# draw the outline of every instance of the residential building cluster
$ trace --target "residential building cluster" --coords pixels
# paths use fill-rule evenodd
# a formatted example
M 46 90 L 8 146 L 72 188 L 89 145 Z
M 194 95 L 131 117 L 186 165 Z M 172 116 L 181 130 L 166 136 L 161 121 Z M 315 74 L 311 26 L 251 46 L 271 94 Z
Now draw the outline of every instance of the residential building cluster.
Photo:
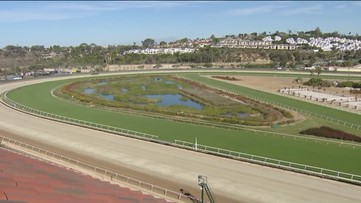
M 262 38 L 262 41 L 270 41 L 268 42 L 276 41 L 280 41 L 283 39 L 281 37 L 276 35 L 273 40 L 272 37 L 273 36 L 269 36 Z
M 336 37 L 320 38 L 313 38 L 313 37 L 308 40 L 300 38 L 295 39 L 291 38 L 286 39 L 286 42 L 290 44 L 294 44 L 303 45 L 307 44 L 311 47 L 316 47 L 321 49 L 324 51 L 331 51 L 332 49 L 336 49 L 342 51 L 349 51 L 356 50 L 354 51 L 361 49 L 361 41 L 343 38 Z
M 178 41 L 164 45 L 157 44 L 152 48 L 138 49 L 134 49 L 127 51 L 126 51 L 122 54 L 128 54 L 132 53 L 139 54 L 164 54 L 185 53 L 191 53 L 195 52 L 196 48 L 201 48 L 207 46 L 209 46 L 213 44 L 211 38 L 207 38 L 205 39 L 200 39 L 190 40 L 192 39 L 182 40 Z
M 294 44 L 289 43 L 287 44 L 273 44 L 272 41 L 280 41 L 282 37 L 275 36 L 273 40 L 271 36 L 267 36 L 261 40 L 246 40 L 239 38 L 233 38 L 229 37 L 221 40 L 217 43 L 213 43 L 212 39 L 209 38 L 205 39 L 189 40 L 185 42 L 179 42 L 168 44 L 165 46 L 157 45 L 153 48 L 139 49 L 130 50 L 123 53 L 126 54 L 132 53 L 143 54 L 162 54 L 164 53 L 173 54 L 177 52 L 180 53 L 190 53 L 194 52 L 198 48 L 206 46 L 210 46 L 216 48 L 228 47 L 229 48 L 263 49 L 284 50 L 294 50 L 298 47 Z
M 193 48 L 147 48 L 145 49 L 136 49 L 127 51 L 123 54 L 128 54 L 132 53 L 137 54 L 173 54 L 178 52 L 179 53 L 192 53 L 196 50 Z
M 238 48 L 242 48 L 261 49 L 269 49 L 288 50 L 293 50 L 297 48 L 296 45 L 290 44 L 273 44 L 272 41 L 274 41 L 270 38 L 265 39 L 261 41 L 257 40 L 245 40 L 238 38 L 235 39 L 231 38 L 227 38 L 223 40 L 221 40 L 218 44 L 211 46 L 214 47 L 221 47 Z M 275 41 L 280 39 L 276 39 L 275 37 Z
M 193 47 L 200 47 L 209 46 L 213 44 L 213 43 L 211 38 L 206 38 L 208 39 L 201 39 L 191 40 L 191 44 L 192 42 Z
M 286 41 L 286 43 L 293 44 L 295 44 L 299 45 L 308 44 L 308 40 L 301 38 L 297 38 L 296 40 L 293 38 L 287 38 Z
M 167 44 L 163 45 L 161 45 L 161 43 L 155 45 L 153 48 L 159 49 L 162 48 L 191 48 L 208 46 L 213 44 L 211 38 L 201 39 L 198 38 L 193 40 L 185 38 L 186 39 L 175 41 L 176 42 L 171 42 Z
M 190 53 L 194 52 L 199 48 L 208 46 L 216 48 L 228 47 L 229 48 L 259 49 L 282 50 L 294 50 L 300 47 L 306 46 L 318 48 L 316 50 L 330 51 L 334 49 L 342 51 L 356 51 L 361 49 L 361 40 L 350 39 L 339 37 L 315 38 L 313 37 L 306 39 L 300 37 L 294 38 L 293 37 L 285 39 L 277 35 L 268 36 L 264 37 L 260 40 L 252 40 L 254 37 L 236 37 L 233 35 L 225 38 L 213 38 L 213 36 L 209 38 L 203 39 L 198 38 L 193 40 L 185 38 L 174 42 L 166 43 L 165 42 L 157 43 L 152 48 L 140 49 L 134 49 L 121 53 L 124 54 L 134 53 L 139 54 L 163 54 L 186 53 Z M 48 59 L 64 57 L 65 53 L 72 53 L 75 49 L 71 47 L 62 47 L 60 51 L 47 50 L 41 51 L 33 51 L 40 53 L 42 58 Z M 32 48 L 26 47 L 10 47 L 12 52 L 33 52 Z M 85 54 L 90 53 L 97 47 L 95 44 L 89 44 L 90 50 L 84 45 L 79 45 L 86 50 L 82 50 Z M 5 47 L 2 51 L 9 51 Z

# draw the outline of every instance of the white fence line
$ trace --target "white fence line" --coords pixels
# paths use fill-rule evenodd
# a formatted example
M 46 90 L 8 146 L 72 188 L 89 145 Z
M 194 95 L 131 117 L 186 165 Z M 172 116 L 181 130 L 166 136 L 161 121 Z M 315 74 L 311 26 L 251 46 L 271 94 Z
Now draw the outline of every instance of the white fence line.
M 361 130 L 361 125 L 356 124 L 340 120 L 333 118 L 320 114 L 301 109 L 291 106 L 283 104 L 270 100 L 268 100 L 251 95 L 243 93 L 244 92 L 229 89 L 219 86 L 217 86 L 207 83 L 207 86 L 209 86 L 218 90 L 224 91 L 230 93 L 247 97 L 254 100 L 269 104 L 286 109 L 295 111 L 299 113 L 311 116 L 322 119 L 323 120 L 329 121 L 338 125 L 343 125 L 341 126 L 347 127 L 358 130 Z M 186 79 L 191 79 L 192 81 L 191 77 Z M 256 89 L 260 92 L 261 90 Z
M 252 99 L 259 101 L 279 107 L 298 112 L 302 114 L 308 115 L 311 116 L 324 120 L 329 121 L 338 125 L 343 125 L 341 126 L 347 127 L 358 130 L 361 130 L 361 126 L 360 125 L 344 121 L 320 114 L 301 109 L 291 106 L 279 103 L 274 101 L 268 100 L 261 98 L 245 94 L 239 91 L 230 90 L 226 89 L 222 89 L 218 87 L 217 86 L 218 89 L 231 93 L 246 96 Z
M 318 176 L 351 182 L 352 183 L 361 184 L 361 176 L 315 167 L 279 160 L 238 152 L 202 145 L 197 145 L 197 151 L 209 153 L 230 158 L 253 162 L 259 164 L 267 165 L 284 169 L 308 174 Z M 37 115 L 39 115 L 46 118 L 50 118 L 64 122 L 92 128 L 105 131 L 137 138 L 149 141 L 154 141 L 159 143 L 170 144 L 175 146 L 194 150 L 196 146 L 193 146 L 193 143 L 177 140 L 173 143 L 170 142 L 160 141 L 157 136 L 148 134 L 110 126 L 75 119 L 52 114 L 34 109 L 17 103 L 8 98 L 5 93 L 3 96 L 3 100 L 9 105 L 14 108 Z M 244 129 L 247 131 L 252 131 L 257 133 L 257 130 L 251 129 Z M 347 144 L 355 146 L 361 146 L 346 142 L 341 144 Z M 321 139 L 313 138 L 315 140 L 326 141 Z M 270 133 L 272 134 L 283 135 L 279 133 L 277 133 Z M 304 139 L 310 139 L 309 137 Z
M 49 118 L 67 123 L 74 124 L 80 126 L 91 128 L 104 131 L 121 135 L 125 135 L 127 136 L 145 140 L 149 141 L 158 139 L 158 136 L 150 134 L 134 131 L 127 129 L 110 126 L 91 122 L 89 121 L 85 121 L 68 117 L 58 115 L 38 110 L 18 103 L 12 100 L 6 96 L 7 92 L 3 95 L 3 101 L 4 101 L 10 106 L 19 110 L 32 114 L 46 118 Z
M 252 132 L 256 134 L 262 134 L 270 136 L 280 136 L 284 137 L 285 136 L 294 138 L 303 139 L 307 141 L 310 140 L 317 142 L 321 142 L 337 144 L 343 146 L 361 147 L 361 143 L 357 143 L 349 141 L 339 140 L 341 141 L 319 138 L 305 135 L 305 136 L 294 135 L 290 134 L 274 132 L 264 131 L 246 127 L 242 125 L 238 126 L 230 124 L 222 124 L 211 122 L 200 121 L 184 119 L 178 119 L 166 118 L 163 116 L 147 113 L 136 112 L 132 112 L 128 110 L 128 112 L 121 111 L 124 113 L 131 115 L 147 116 L 148 117 L 162 119 L 172 120 L 180 122 L 211 127 L 216 127 L 231 130 L 243 131 L 247 132 Z M 84 125 L 88 126 L 89 125 L 93 128 L 100 130 L 108 129 L 112 129 L 116 127 L 106 126 L 109 128 L 101 127 L 100 128 L 97 126 L 104 126 L 104 125 L 88 122 L 80 120 L 75 119 L 78 125 Z M 115 130 L 107 131 L 113 133 L 121 133 L 128 136 L 135 137 L 126 133 L 128 131 L 133 132 L 137 132 L 132 130 L 123 129 L 116 132 Z M 3 101 L 9 101 L 13 107 L 15 102 L 17 108 L 19 106 L 24 106 L 13 101 L 7 97 L 6 92 L 3 96 Z M 60 98 L 54 95 L 58 99 L 71 103 L 86 106 L 81 103 L 71 101 L 66 99 Z M 153 138 L 151 139 L 155 141 L 159 136 L 143 133 L 147 139 L 147 137 Z M 61 120 L 68 123 L 71 118 L 63 117 L 69 120 Z M 27 108 L 22 108 L 22 110 L 31 109 L 30 107 L 25 107 Z M 95 108 L 102 110 L 108 110 L 100 107 Z M 47 113 L 50 115 L 54 115 L 54 114 Z M 54 116 L 52 118 L 58 119 Z
M 232 158 L 259 164 L 266 165 L 274 167 L 307 174 L 338 180 L 350 182 L 356 184 L 361 184 L 361 176 L 353 174 L 322 168 L 290 162 L 260 156 L 239 152 L 233 151 L 225 149 L 219 148 L 203 145 L 198 144 L 196 145 L 193 143 L 179 140 L 175 140 L 175 145 L 190 149 L 196 151 Z
M 328 103 L 326 102 L 322 102 L 310 99 L 309 97 L 307 98 L 299 96 L 294 95 L 293 97 L 292 95 L 285 93 L 278 92 L 273 92 L 260 88 L 254 88 L 248 87 L 248 88 L 257 90 L 272 94 L 276 94 L 277 95 L 286 97 L 299 100 L 302 101 L 318 105 L 323 106 L 330 108 L 337 109 L 335 110 L 345 111 L 356 114 L 361 115 L 361 110 L 357 109 L 354 109 L 343 106 L 336 105 L 337 101 L 333 104 Z M 281 88 L 280 90 L 282 90 Z
M 96 174 L 103 178 L 102 179 L 106 178 L 106 180 L 112 182 L 116 182 L 127 185 L 133 188 L 143 192 L 150 193 L 156 196 L 168 199 L 174 201 L 188 203 L 192 202 L 188 197 L 180 193 L 148 183 L 129 177 L 107 169 L 91 164 L 79 161 L 60 154 L 56 153 L 31 145 L 12 139 L 5 137 L 0 137 L 0 147 L 2 145 L 11 149 L 15 150 L 41 158 L 57 163 L 64 166 L 72 168 L 76 171 L 78 167 L 79 168 L 86 171 L 86 173 L 91 174 Z

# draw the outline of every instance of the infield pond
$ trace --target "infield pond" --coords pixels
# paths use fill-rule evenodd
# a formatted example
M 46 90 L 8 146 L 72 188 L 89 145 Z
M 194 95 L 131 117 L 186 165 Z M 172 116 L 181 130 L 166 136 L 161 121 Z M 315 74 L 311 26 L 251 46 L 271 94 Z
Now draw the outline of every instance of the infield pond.
M 189 99 L 185 99 L 179 94 L 149 94 L 147 95 L 143 95 L 144 97 L 157 100 L 157 106 L 167 106 L 180 105 L 198 110 L 200 110 L 204 107 L 202 105 L 196 102 Z M 114 95 L 110 94 L 97 94 L 95 88 L 85 88 L 83 92 L 83 93 L 88 94 L 94 94 L 103 98 L 107 100 L 111 100 L 114 101 Z M 128 90 L 124 88 L 120 90 L 126 93 Z M 144 85 L 141 87 L 145 89 Z

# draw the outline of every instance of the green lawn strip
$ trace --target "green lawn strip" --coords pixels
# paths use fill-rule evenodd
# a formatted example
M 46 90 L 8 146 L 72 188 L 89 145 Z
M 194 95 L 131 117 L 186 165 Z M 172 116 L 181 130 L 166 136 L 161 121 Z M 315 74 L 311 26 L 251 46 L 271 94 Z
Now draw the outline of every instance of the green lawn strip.
M 217 87 L 220 87 L 229 90 L 238 91 L 245 95 L 252 96 L 263 99 L 267 101 L 277 102 L 279 104 L 290 106 L 310 112 L 312 112 L 350 123 L 358 125 L 361 125 L 361 115 L 356 114 L 335 109 L 302 101 L 277 95 L 249 88 L 243 86 L 239 86 L 207 78 L 203 77 L 194 74 L 185 76 L 198 82 L 199 82 Z
M 295 139 L 290 137 L 272 136 L 246 131 L 237 131 L 196 125 L 146 117 L 129 115 L 119 113 L 97 110 L 61 101 L 55 98 L 50 94 L 50 90 L 55 87 L 70 81 L 57 81 L 23 87 L 8 94 L 10 98 L 24 105 L 40 110 L 60 115 L 116 127 L 124 128 L 136 131 L 149 133 L 159 136 L 159 139 L 172 142 L 176 139 L 192 142 L 197 138 L 199 144 L 228 149 L 235 151 L 298 163 L 316 166 L 355 174 L 361 175 L 361 148 L 354 148 L 345 146 L 339 147 L 339 145 L 309 142 L 302 139 Z

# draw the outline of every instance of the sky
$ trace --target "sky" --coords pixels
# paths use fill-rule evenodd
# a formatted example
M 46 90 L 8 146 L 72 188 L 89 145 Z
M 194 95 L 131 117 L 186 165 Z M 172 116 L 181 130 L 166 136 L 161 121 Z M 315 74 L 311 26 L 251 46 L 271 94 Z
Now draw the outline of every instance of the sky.
M 361 1 L 355 1 L 142 1 L 7 1 L 0 1 L 0 48 L 9 45 L 29 46 L 38 45 L 51 46 L 55 45 L 66 46 L 77 46 L 82 43 L 102 45 L 123 45 L 135 43 L 139 45 L 145 38 L 152 38 L 157 42 L 164 41 L 168 42 L 184 38 L 194 39 L 199 38 L 207 38 L 213 35 L 220 37 L 227 35 L 243 33 L 262 32 L 273 33 L 277 31 L 309 31 L 319 27 L 322 32 L 332 32 L 336 31 L 343 34 L 361 34 Z

